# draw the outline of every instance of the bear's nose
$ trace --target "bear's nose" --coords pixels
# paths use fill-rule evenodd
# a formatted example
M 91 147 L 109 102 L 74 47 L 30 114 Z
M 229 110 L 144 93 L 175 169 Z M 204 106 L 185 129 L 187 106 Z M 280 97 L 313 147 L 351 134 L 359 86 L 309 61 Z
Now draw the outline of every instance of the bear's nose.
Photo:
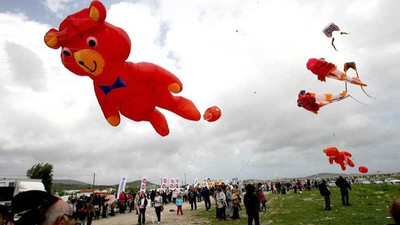
M 84 65 L 84 62 L 82 61 L 77 62 L 81 65 Z

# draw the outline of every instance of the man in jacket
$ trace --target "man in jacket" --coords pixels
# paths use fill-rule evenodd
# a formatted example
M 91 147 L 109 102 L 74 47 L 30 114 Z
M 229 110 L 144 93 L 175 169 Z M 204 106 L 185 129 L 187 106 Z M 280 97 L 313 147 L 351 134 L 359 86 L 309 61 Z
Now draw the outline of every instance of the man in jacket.
M 341 195 L 342 205 L 345 205 L 349 206 L 349 194 L 348 190 L 351 190 L 351 187 L 347 180 L 345 179 L 341 176 L 339 176 L 335 183 L 340 189 Z
M 205 204 L 206 211 L 211 210 L 210 192 L 208 188 L 205 186 L 202 191 L 202 194 Z
M 325 200 L 325 210 L 331 210 L 330 203 L 330 197 L 331 193 L 327 186 L 326 185 L 326 181 L 323 179 L 321 183 L 320 183 L 318 187 L 319 187 L 319 189 L 321 196 L 323 196 Z

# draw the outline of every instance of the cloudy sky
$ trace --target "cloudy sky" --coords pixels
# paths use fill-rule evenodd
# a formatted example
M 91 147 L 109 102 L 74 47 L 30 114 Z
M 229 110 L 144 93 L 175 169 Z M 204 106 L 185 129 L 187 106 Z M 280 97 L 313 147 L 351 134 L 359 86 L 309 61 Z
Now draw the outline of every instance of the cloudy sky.
M 344 173 L 358 173 L 357 166 L 366 165 L 371 173 L 399 171 L 400 151 L 399 125 L 400 117 L 400 16 L 398 12 L 400 2 L 396 0 L 308 1 L 257 0 L 130 1 L 104 0 L 107 11 L 106 21 L 125 30 L 131 38 L 132 48 L 128 61 L 137 62 L 145 61 L 155 63 L 172 72 L 182 81 L 184 88 L 178 95 L 191 99 L 202 113 L 210 106 L 217 105 L 222 109 L 222 117 L 212 124 L 203 120 L 195 122 L 186 120 L 170 112 L 162 110 L 169 124 L 170 134 L 165 137 L 159 136 L 148 122 L 135 122 L 123 117 L 119 127 L 111 127 L 104 118 L 94 93 L 90 78 L 76 76 L 63 66 L 60 59 L 60 49 L 50 49 L 43 42 L 44 34 L 51 28 L 58 28 L 60 23 L 66 16 L 89 6 L 89 0 L 2 0 L 0 4 L 0 167 L 0 177 L 23 176 L 30 167 L 37 163 L 50 163 L 54 165 L 54 179 L 73 179 L 91 183 L 96 172 L 96 184 L 117 184 L 122 175 L 127 175 L 129 181 L 146 176 L 150 181 L 159 183 L 161 177 L 179 177 L 191 184 L 195 177 L 217 179 L 246 178 L 267 179 L 302 176 L 325 172 L 342 173 L 339 165 L 330 165 L 322 150 L 332 146 L 352 152 L 356 167 L 347 169 Z M 364 89 L 376 99 L 368 98 L 358 86 L 350 85 L 348 91 L 359 103 L 351 98 L 326 106 L 316 115 L 296 106 L 297 94 L 302 89 L 312 92 L 338 93 L 344 89 L 344 83 L 330 79 L 323 83 L 306 68 L 307 59 L 320 56 L 342 68 L 343 62 L 356 61 L 361 79 L 369 85 Z M 321 30 L 332 21 L 351 35 L 336 35 L 335 44 L 339 51 L 335 51 Z

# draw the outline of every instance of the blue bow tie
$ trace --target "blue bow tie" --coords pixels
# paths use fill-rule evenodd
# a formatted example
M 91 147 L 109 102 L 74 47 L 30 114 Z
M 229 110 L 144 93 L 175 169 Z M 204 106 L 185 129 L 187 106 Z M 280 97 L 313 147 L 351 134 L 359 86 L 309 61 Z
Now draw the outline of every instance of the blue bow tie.
M 107 86 L 99 86 L 99 87 L 104 93 L 106 95 L 114 89 L 122 87 L 126 87 L 127 86 L 124 82 L 119 76 L 116 81 L 111 85 Z

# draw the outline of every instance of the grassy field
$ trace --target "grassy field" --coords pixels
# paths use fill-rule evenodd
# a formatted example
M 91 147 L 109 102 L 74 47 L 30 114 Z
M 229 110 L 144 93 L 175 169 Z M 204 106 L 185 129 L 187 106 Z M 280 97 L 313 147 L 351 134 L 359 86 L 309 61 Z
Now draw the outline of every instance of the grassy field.
M 388 212 L 389 205 L 394 200 L 396 196 L 400 196 L 400 186 L 396 185 L 378 184 L 373 184 L 365 185 L 360 184 L 356 185 L 352 185 L 352 189 L 349 194 L 351 206 L 341 206 L 340 190 L 336 187 L 330 187 L 331 193 L 331 203 L 332 211 L 324 211 L 324 201 L 317 189 L 295 194 L 291 192 L 285 195 L 267 194 L 267 212 L 260 212 L 260 224 L 305 224 L 309 225 L 314 224 L 345 225 L 364 224 L 371 224 L 376 225 L 394 223 Z M 204 209 L 197 211 L 196 216 L 202 218 L 202 221 L 207 221 L 207 224 L 247 224 L 247 217 L 242 203 L 242 209 L 240 213 L 241 220 L 236 220 L 228 219 L 228 221 L 220 221 L 216 219 L 214 206 L 211 212 L 204 211 Z

